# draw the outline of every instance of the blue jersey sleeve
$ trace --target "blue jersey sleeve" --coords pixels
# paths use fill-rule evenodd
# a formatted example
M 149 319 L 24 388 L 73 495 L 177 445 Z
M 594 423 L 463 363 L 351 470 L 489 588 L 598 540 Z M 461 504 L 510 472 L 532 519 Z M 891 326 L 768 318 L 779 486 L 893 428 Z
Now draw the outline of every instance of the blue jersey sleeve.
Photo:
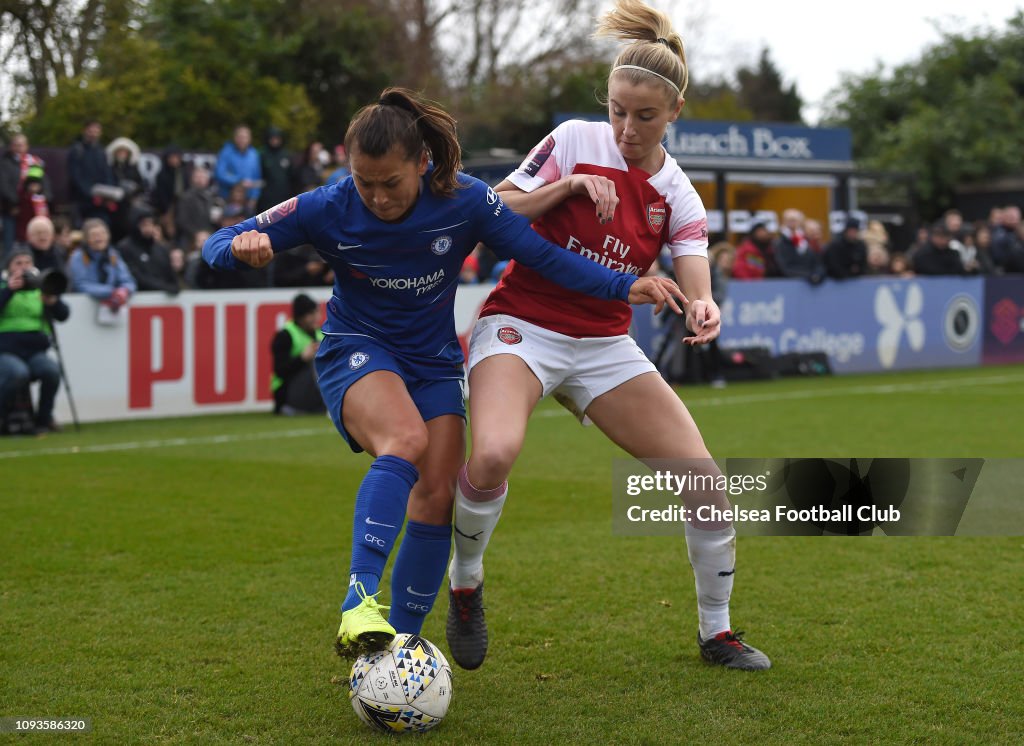
M 243 268 L 231 252 L 231 244 L 235 236 L 248 231 L 257 230 L 270 236 L 272 249 L 276 253 L 288 250 L 304 244 L 312 243 L 309 222 L 320 215 L 323 199 L 317 190 L 291 198 L 268 210 L 233 226 L 224 227 L 215 232 L 205 243 L 202 250 L 203 259 L 214 269 L 229 270 Z
M 536 271 L 546 278 L 568 289 L 603 299 L 614 300 L 627 300 L 631 286 L 638 278 L 633 275 L 614 271 L 548 241 L 532 230 L 527 219 L 515 213 L 503 203 L 499 195 L 481 181 L 466 176 L 469 185 L 457 194 L 467 203 L 466 212 L 476 227 L 480 239 L 501 258 L 511 258 Z

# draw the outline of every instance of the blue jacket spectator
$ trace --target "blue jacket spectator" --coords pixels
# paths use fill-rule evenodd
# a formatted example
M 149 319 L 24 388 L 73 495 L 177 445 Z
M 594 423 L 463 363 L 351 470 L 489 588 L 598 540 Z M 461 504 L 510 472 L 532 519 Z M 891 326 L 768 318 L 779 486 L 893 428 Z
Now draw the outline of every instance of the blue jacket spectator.
M 254 206 L 260 193 L 262 175 L 259 152 L 251 144 L 251 132 L 247 126 L 241 125 L 235 128 L 232 142 L 225 143 L 218 156 L 215 172 L 215 178 L 222 198 L 227 199 L 232 187 L 240 183 L 246 188 L 248 201 Z
M 110 234 L 106 224 L 99 220 L 88 220 L 83 226 L 85 246 L 75 251 L 70 258 L 68 267 L 73 291 L 85 293 L 99 301 L 109 303 L 112 307 L 117 308 L 124 304 L 137 289 L 136 284 L 126 263 L 120 255 L 110 244 Z

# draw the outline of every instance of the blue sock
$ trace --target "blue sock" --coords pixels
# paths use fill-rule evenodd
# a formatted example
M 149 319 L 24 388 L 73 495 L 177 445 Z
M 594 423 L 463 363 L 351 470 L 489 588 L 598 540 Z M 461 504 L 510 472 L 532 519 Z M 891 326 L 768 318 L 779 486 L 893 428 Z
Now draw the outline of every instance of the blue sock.
M 357 581 L 362 583 L 368 596 L 376 593 L 389 555 L 404 522 L 409 495 L 419 476 L 417 469 L 409 462 L 396 456 L 386 455 L 376 459 L 361 484 L 356 497 L 350 570 L 350 583 L 346 597 L 342 604 L 342 611 L 353 608 L 361 602 L 354 586 Z
M 439 526 L 425 524 L 410 520 L 406 527 L 406 532 L 400 547 L 392 574 L 392 593 L 389 623 L 400 633 L 419 634 L 426 616 L 432 607 L 444 577 L 449 559 L 452 532 L 450 524 Z

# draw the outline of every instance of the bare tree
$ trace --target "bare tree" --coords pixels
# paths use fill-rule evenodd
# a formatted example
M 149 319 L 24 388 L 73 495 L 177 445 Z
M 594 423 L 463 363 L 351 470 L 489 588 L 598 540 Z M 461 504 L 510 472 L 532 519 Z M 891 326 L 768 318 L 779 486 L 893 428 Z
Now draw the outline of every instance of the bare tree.
M 550 63 L 563 57 L 577 55 L 592 50 L 591 35 L 600 0 L 451 0 L 458 11 L 446 17 L 439 43 L 450 71 L 449 84 L 456 89 L 497 83 L 504 69 L 511 68 L 519 70 Z
M 0 0 L 0 59 L 18 98 L 26 95 L 36 111 L 41 111 L 49 97 L 55 95 L 62 81 L 78 76 L 89 68 L 96 46 L 104 34 L 106 18 L 112 13 L 126 13 L 132 2 L 124 0 Z

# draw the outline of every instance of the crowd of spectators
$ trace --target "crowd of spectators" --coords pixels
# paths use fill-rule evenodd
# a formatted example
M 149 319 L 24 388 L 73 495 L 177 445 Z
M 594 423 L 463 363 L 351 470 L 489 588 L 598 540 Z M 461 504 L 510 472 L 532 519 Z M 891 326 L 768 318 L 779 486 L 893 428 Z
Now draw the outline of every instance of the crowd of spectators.
M 919 275 L 994 275 L 1008 273 L 1024 273 L 1024 227 L 1019 206 L 992 208 L 988 220 L 967 224 L 958 210 L 949 210 L 934 224 L 920 227 L 912 245 L 902 247 L 894 246 L 884 225 L 875 219 L 864 224 L 853 216 L 825 245 L 821 243 L 821 225 L 794 209 L 784 210 L 780 230 L 775 235 L 764 222 L 754 223 L 747 235 L 736 247 L 723 243 L 719 248 L 731 254 L 730 275 L 738 280 L 757 280 L 776 277 L 802 278 L 816 284 L 827 278 L 843 280 L 864 276 L 886 275 L 904 277 Z
M 136 290 L 155 290 L 173 294 L 183 289 L 212 289 L 332 285 L 333 273 L 310 246 L 286 253 L 262 271 L 214 273 L 200 259 L 201 246 L 212 231 L 270 208 L 292 196 L 344 178 L 348 173 L 344 146 L 335 147 L 333 158 L 321 142 L 311 142 L 296 156 L 279 128 L 268 128 L 261 147 L 255 147 L 249 127 L 239 124 L 217 155 L 212 171 L 174 145 L 164 150 L 160 170 L 151 184 L 139 172 L 140 147 L 129 138 L 117 137 L 104 146 L 102 123 L 90 120 L 66 153 L 69 205 L 54 209 L 52 185 L 44 161 L 32 154 L 26 136 L 14 135 L 0 157 L 0 217 L 3 223 L 3 256 L 9 255 L 16 247 L 32 250 L 38 268 L 63 267 L 71 277 L 71 291 L 85 292 L 112 306 Z M 739 281 L 791 276 L 817 283 L 827 278 L 842 280 L 868 275 L 949 275 L 1024 272 L 1024 233 L 1019 206 L 994 209 L 987 220 L 968 225 L 957 210 L 948 211 L 939 222 L 922 228 L 911 246 L 893 246 L 882 222 L 861 223 L 853 217 L 827 240 L 821 225 L 794 209 L 785 210 L 777 233 L 764 223 L 755 223 L 738 246 L 722 245 L 718 254 L 729 253 L 729 274 Z M 505 266 L 481 246 L 467 260 L 460 279 L 466 283 L 498 279 Z
M 184 289 L 211 289 L 332 285 L 334 276 L 310 246 L 285 254 L 269 268 L 257 272 L 214 273 L 200 260 L 201 248 L 207 237 L 218 228 L 233 225 L 294 195 L 343 178 L 348 174 L 346 153 L 340 144 L 332 154 L 319 142 L 310 143 L 301 157 L 293 157 L 281 129 L 269 128 L 262 148 L 254 147 L 250 128 L 240 124 L 220 151 L 212 171 L 199 160 L 188 160 L 180 147 L 170 146 L 163 152 L 160 169 L 151 184 L 139 171 L 141 148 L 130 138 L 118 137 L 104 146 L 102 123 L 89 120 L 68 150 L 66 166 L 68 205 L 55 205 L 46 163 L 32 153 L 25 135 L 13 136 L 0 157 L 0 219 L 3 225 L 2 257 L 18 248 L 32 251 L 37 269 L 62 269 L 70 278 L 70 292 L 84 292 L 115 309 L 137 290 L 153 290 L 174 294 Z
M 165 149 L 155 178 L 146 179 L 140 169 L 141 148 L 130 138 L 117 137 L 104 146 L 102 123 L 90 120 L 66 152 L 66 168 L 53 170 L 68 182 L 54 184 L 43 159 L 32 153 L 27 137 L 15 134 L 0 154 L 0 221 L 2 228 L 0 295 L 0 434 L 11 431 L 11 408 L 30 400 L 24 393 L 30 379 L 44 382 L 34 417 L 20 432 L 37 433 L 57 430 L 51 411 L 61 375 L 46 353 L 53 322 L 67 320 L 69 311 L 59 298 L 66 288 L 97 300 L 97 322 L 117 324 L 124 318 L 120 312 L 137 290 L 175 295 L 182 290 L 332 286 L 334 273 L 310 245 L 282 253 L 263 270 L 215 273 L 201 259 L 201 248 L 212 232 L 274 207 L 293 196 L 345 178 L 349 174 L 344 146 L 329 150 L 320 142 L 311 142 L 297 156 L 280 129 L 268 128 L 261 147 L 255 147 L 249 127 L 239 124 L 208 168 L 205 157 L 189 157 L 175 145 Z M 911 246 L 895 246 L 882 222 L 851 217 L 828 237 L 820 224 L 795 209 L 784 210 L 777 232 L 768 223 L 754 223 L 739 245 L 718 240 L 710 249 L 713 295 L 722 302 L 731 279 L 742 281 L 779 277 L 800 278 L 815 284 L 867 276 L 986 275 L 1024 272 L 1024 226 L 1018 205 L 993 209 L 987 219 L 968 224 L 957 210 L 949 210 L 937 223 L 920 227 Z M 311 299 L 300 295 L 294 321 L 275 338 L 275 411 L 303 408 L 287 380 L 315 351 L 314 331 L 319 309 Z M 459 280 L 464 284 L 499 280 L 508 265 L 480 244 L 464 262 Z M 716 345 L 708 353 L 708 376 L 714 385 L 725 385 Z M 60 272 L 57 283 L 47 283 L 45 272 Z M 54 193 L 68 196 L 68 204 L 54 204 Z

